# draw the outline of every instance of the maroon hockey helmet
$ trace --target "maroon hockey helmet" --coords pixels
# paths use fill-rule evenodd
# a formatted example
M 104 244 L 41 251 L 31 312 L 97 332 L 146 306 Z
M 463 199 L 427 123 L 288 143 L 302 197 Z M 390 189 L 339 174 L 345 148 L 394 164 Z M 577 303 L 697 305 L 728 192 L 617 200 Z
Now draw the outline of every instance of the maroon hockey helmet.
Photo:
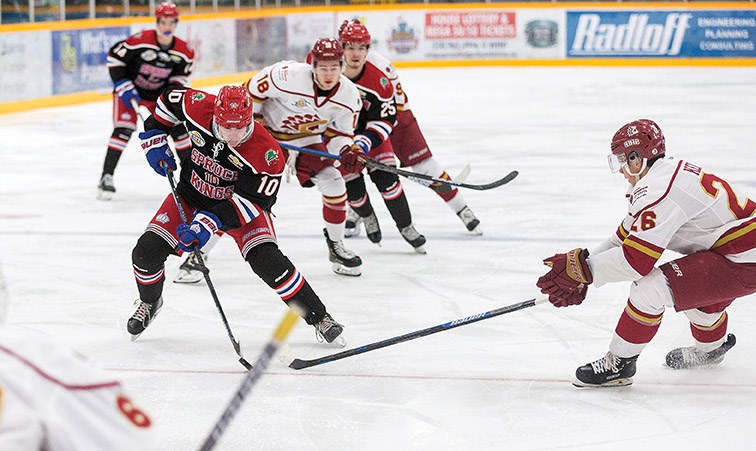
M 214 118 L 217 125 L 226 128 L 240 129 L 248 126 L 252 123 L 253 115 L 253 107 L 252 100 L 248 92 L 244 87 L 236 85 L 223 86 L 216 98 L 214 106 Z
M 162 2 L 158 4 L 155 10 L 155 16 L 157 19 L 162 18 L 174 18 L 178 20 L 179 16 L 179 12 L 177 7 L 174 3 L 168 2 Z
M 313 66 L 318 61 L 341 61 L 344 53 L 343 48 L 339 42 L 339 41 L 333 38 L 320 38 L 315 43 L 311 52 Z
M 636 156 L 648 160 L 665 155 L 665 138 L 660 128 L 654 121 L 647 119 L 638 119 L 622 126 L 614 135 L 611 142 L 611 154 L 609 157 L 609 161 L 612 172 L 618 172 L 623 165 L 630 159 Z
M 339 38 L 342 43 L 353 43 L 370 45 L 371 41 L 371 37 L 365 25 L 357 19 L 350 20 L 345 20 L 340 27 L 339 32 Z

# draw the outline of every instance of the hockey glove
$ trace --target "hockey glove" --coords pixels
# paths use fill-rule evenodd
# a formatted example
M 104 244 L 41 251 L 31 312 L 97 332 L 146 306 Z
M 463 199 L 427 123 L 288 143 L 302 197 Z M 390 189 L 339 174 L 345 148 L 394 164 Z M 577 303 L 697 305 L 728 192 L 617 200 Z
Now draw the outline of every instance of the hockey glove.
M 198 211 L 195 215 L 191 224 L 181 224 L 177 227 L 178 247 L 185 252 L 193 252 L 197 249 L 201 249 L 221 227 L 221 222 L 217 216 L 207 211 Z
M 343 147 L 340 152 L 340 161 L 344 171 L 355 174 L 359 174 L 365 166 L 367 159 L 366 150 L 355 142 L 354 144 Z
M 550 271 L 540 278 L 536 284 L 540 288 L 542 293 L 549 295 L 549 300 L 555 307 L 563 307 L 580 304 L 586 297 L 588 285 L 592 283 L 592 274 L 586 260 L 589 254 L 588 250 L 577 248 L 563 254 L 557 254 L 544 260 L 544 264 L 551 267 Z
M 137 103 L 142 100 L 137 91 L 132 81 L 126 78 L 116 81 L 114 87 L 114 92 L 118 95 L 120 99 L 127 107 L 132 108 L 131 100 L 135 100 Z
M 177 165 L 173 153 L 168 145 L 168 136 L 164 131 L 157 129 L 140 132 L 139 137 L 141 140 L 141 146 L 151 167 L 159 174 L 163 176 L 167 175 L 166 165 L 173 171 L 177 170 Z

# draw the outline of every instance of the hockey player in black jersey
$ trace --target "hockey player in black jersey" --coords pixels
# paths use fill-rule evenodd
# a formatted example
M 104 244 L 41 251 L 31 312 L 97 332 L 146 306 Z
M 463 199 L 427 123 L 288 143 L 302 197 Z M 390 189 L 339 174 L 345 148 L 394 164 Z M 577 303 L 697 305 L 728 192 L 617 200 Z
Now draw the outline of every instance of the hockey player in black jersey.
M 168 256 L 200 250 L 214 234 L 221 230 L 234 239 L 243 257 L 259 277 L 274 290 L 287 305 L 294 302 L 304 309 L 304 320 L 315 327 L 317 339 L 344 345 L 345 341 L 340 337 L 343 327 L 328 314 L 325 307 L 304 277 L 279 249 L 270 210 L 275 203 L 285 165 L 283 153 L 275 139 L 262 127 L 253 122 L 252 99 L 243 86 L 223 86 L 217 97 L 202 91 L 170 86 L 158 99 L 155 113 L 145 121 L 145 131 L 140 133 L 141 145 L 152 168 L 161 175 L 172 175 L 177 166 L 167 142 L 167 133 L 178 124 L 185 123 L 191 136 L 192 147 L 190 155 L 183 163 L 176 191 L 190 224 L 184 223 L 172 195 L 167 196 L 138 241 L 132 253 L 133 268 L 140 296 L 136 302 L 137 310 L 128 321 L 128 331 L 135 340 L 155 318 L 163 304 L 164 264 Z

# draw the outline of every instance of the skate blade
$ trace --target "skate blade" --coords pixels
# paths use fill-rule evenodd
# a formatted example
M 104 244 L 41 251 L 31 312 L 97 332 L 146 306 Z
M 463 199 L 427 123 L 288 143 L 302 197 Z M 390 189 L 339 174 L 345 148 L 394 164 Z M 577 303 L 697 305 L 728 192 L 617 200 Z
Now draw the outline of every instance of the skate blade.
M 346 340 L 343 336 L 343 332 L 342 335 L 340 335 L 332 342 L 329 344 L 335 345 L 342 348 L 346 346 Z
M 415 247 L 413 248 L 416 253 L 423 255 L 427 254 L 426 249 L 425 251 L 424 245 L 420 245 L 422 246 Z
M 133 342 L 139 338 L 141 334 L 141 333 L 139 334 L 133 335 L 129 334 L 131 335 L 130 341 Z
M 626 386 L 632 385 L 633 381 L 632 377 L 627 378 L 622 378 L 614 380 L 601 384 L 591 384 L 585 383 L 576 379 L 572 381 L 573 386 L 580 388 L 608 388 Z
M 357 277 L 361 275 L 361 268 L 359 267 L 350 268 L 345 266 L 338 263 L 333 263 L 332 268 L 333 272 L 337 274 L 342 275 L 348 276 Z
M 106 191 L 100 190 L 98 192 L 97 199 L 107 201 L 111 200 L 114 194 L 114 193 L 110 191 Z
M 345 238 L 349 238 L 354 237 L 360 235 L 360 229 L 358 228 L 345 228 L 345 230 L 344 234 Z
M 184 270 L 180 270 L 176 277 L 173 280 L 174 283 L 183 284 L 194 284 L 200 282 L 203 278 L 203 274 L 200 272 L 199 274 L 195 274 L 192 272 Z
M 479 225 L 472 230 L 468 231 L 472 234 L 477 236 L 481 236 L 483 235 L 483 231 Z

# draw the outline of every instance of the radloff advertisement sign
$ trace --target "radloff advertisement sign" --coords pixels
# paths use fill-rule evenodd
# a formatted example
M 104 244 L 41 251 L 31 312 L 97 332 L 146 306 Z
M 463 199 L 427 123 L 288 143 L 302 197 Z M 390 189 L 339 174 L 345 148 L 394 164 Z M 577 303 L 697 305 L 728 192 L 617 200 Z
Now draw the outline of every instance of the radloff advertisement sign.
M 567 11 L 567 58 L 612 57 L 700 58 L 721 57 L 756 57 L 756 10 L 748 11 Z

